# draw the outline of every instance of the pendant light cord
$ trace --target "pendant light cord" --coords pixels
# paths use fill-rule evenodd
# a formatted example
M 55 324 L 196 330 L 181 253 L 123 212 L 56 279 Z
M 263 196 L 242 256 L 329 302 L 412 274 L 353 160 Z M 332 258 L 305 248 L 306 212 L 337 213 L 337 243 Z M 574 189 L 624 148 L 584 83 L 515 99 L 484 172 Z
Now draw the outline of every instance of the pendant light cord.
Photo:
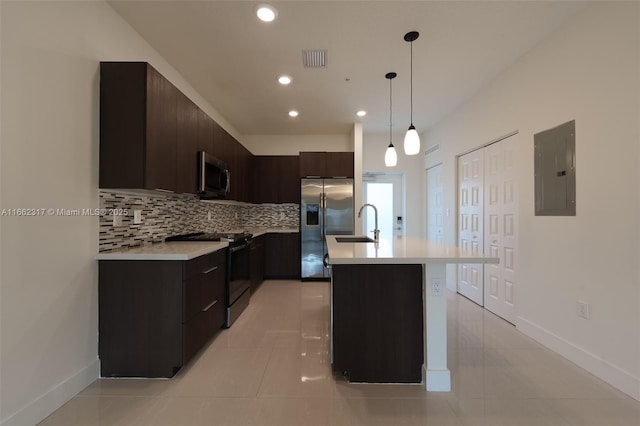
M 413 125 L 413 50 L 412 52 L 413 41 L 411 41 L 410 46 L 410 100 L 411 105 L 410 112 L 410 117 L 411 125 Z
M 390 113 L 389 128 L 390 140 L 390 144 L 392 144 L 392 80 L 393 79 L 389 78 L 390 86 L 390 108 L 389 106 Z

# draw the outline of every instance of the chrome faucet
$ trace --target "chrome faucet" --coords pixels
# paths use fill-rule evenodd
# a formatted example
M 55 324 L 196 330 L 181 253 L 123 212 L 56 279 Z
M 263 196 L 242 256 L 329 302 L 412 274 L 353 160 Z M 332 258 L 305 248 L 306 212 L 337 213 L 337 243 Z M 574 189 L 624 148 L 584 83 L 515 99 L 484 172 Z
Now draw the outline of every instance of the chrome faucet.
M 375 219 L 375 229 L 373 230 L 375 243 L 379 241 L 379 234 L 380 232 L 378 228 L 378 212 L 376 206 L 372 204 L 367 203 L 367 204 L 362 205 L 358 213 L 358 218 L 360 218 L 362 213 L 363 209 L 368 206 L 373 208 L 374 209 Z

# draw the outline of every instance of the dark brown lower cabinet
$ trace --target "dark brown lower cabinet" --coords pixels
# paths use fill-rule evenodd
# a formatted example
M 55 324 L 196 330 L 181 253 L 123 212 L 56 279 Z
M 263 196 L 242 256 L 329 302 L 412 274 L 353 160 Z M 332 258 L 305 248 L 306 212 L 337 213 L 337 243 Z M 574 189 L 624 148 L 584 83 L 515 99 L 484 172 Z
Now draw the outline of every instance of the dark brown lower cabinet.
M 274 279 L 300 279 L 300 235 L 298 231 L 294 233 L 270 233 L 266 235 L 265 256 L 265 278 Z
M 253 238 L 250 244 L 250 270 L 251 292 L 253 293 L 259 286 L 263 282 L 265 274 L 265 249 L 266 235 L 260 235 L 260 236 Z
M 333 351 L 333 370 L 339 374 L 344 374 L 351 382 L 388 383 L 420 383 L 422 379 L 423 351 L 423 322 L 422 265 L 332 265 Z
M 102 260 L 99 264 L 99 353 L 102 377 L 171 377 L 196 354 L 199 350 L 224 324 L 225 314 L 226 250 L 223 249 L 188 261 L 154 260 L 141 261 L 131 260 Z

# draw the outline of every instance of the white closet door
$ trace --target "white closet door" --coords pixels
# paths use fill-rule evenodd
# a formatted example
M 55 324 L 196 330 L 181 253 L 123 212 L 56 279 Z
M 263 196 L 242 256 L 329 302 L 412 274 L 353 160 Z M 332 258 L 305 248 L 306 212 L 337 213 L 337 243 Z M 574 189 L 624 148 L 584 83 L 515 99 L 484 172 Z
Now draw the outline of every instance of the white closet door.
M 510 322 L 515 324 L 515 295 L 517 248 L 517 184 L 515 166 L 515 152 L 517 140 L 517 135 L 485 147 L 485 220 L 484 224 L 485 234 L 484 253 L 500 258 L 500 263 L 496 265 L 487 264 L 484 268 L 484 296 L 485 308 Z
M 439 243 L 443 244 L 443 195 L 442 172 L 442 164 L 432 167 L 427 170 L 427 239 Z
M 477 253 L 483 253 L 483 228 L 484 224 L 483 213 L 483 205 L 484 201 L 483 190 L 484 158 L 482 149 L 480 149 L 459 157 L 458 162 L 459 204 L 459 247 Z M 484 273 L 482 264 L 459 264 L 458 269 L 458 292 L 481 306 L 484 306 L 484 294 L 483 283 Z

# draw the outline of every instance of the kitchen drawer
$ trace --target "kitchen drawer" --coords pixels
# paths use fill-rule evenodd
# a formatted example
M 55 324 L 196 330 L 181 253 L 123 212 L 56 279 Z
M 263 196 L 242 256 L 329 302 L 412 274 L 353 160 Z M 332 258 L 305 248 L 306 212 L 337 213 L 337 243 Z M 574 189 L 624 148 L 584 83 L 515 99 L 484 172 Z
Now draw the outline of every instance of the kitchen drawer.
M 211 304 L 215 300 L 220 300 L 220 303 L 224 305 L 226 284 L 226 265 L 221 265 L 214 269 L 212 268 L 208 274 L 203 274 L 202 278 L 201 297 L 202 302 L 201 306 L 203 308 Z
M 218 265 L 226 264 L 227 249 L 222 249 L 211 253 L 207 254 L 188 261 L 186 263 L 186 272 L 185 277 L 188 278 L 192 276 L 197 275 L 214 267 Z
M 206 311 L 202 311 L 182 325 L 184 339 L 183 348 L 183 362 L 187 363 L 200 349 L 221 326 L 224 321 L 224 309 L 223 307 L 224 301 L 218 300 L 216 304 L 212 306 Z
M 226 279 L 226 250 L 220 250 L 218 251 L 186 262 L 186 276 L 184 286 L 184 299 L 183 322 L 188 321 L 201 311 L 205 307 L 209 305 L 215 298 L 220 298 L 222 303 L 224 299 L 224 290 Z
M 211 337 L 215 332 L 221 328 L 224 323 L 225 317 L 224 299 L 216 299 L 215 303 L 206 307 L 187 322 L 183 324 L 183 363 L 187 363 Z

